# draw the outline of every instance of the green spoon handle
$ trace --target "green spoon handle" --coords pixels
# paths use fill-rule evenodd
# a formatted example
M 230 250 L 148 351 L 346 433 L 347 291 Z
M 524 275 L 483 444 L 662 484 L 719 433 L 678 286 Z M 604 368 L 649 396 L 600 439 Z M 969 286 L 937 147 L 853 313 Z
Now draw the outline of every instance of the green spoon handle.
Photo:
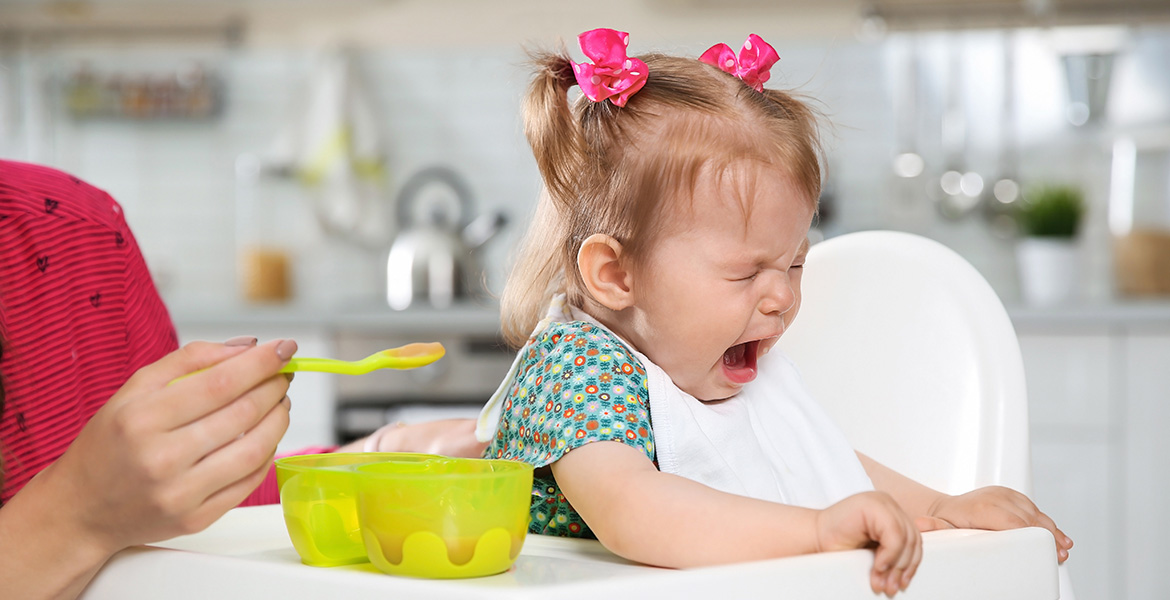
M 348 373 L 356 370 L 353 364 L 348 362 L 331 359 L 321 358 L 298 358 L 294 357 L 279 371 L 283 373 L 288 373 L 300 371 L 330 372 L 339 373 Z

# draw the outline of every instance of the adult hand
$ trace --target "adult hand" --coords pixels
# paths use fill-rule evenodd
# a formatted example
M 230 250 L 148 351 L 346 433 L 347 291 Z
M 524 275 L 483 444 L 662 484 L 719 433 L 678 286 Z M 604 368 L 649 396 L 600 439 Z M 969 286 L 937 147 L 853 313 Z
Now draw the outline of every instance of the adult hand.
M 297 349 L 293 340 L 279 340 L 256 347 L 254 338 L 234 344 L 191 343 L 137 372 L 94 416 L 60 459 L 36 476 L 0 510 L 0 589 L 20 597 L 75 597 L 111 555 L 125 547 L 199 531 L 244 499 L 262 480 L 288 421 L 287 378 L 278 372 Z M 193 374 L 171 385 L 177 377 Z
M 929 517 L 940 519 L 955 527 L 977 529 L 1002 530 L 1033 526 L 1048 529 L 1054 537 L 1057 546 L 1058 562 L 1063 563 L 1068 557 L 1073 541 L 1059 529 L 1051 518 L 1037 508 L 1035 504 L 1022 493 L 1002 486 L 988 486 L 957 496 L 942 495 L 932 504 L 928 512 Z
M 90 499 L 75 516 L 82 530 L 113 549 L 200 531 L 246 497 L 263 480 L 278 442 L 288 427 L 287 378 L 277 372 L 297 348 L 292 340 L 279 340 L 260 345 L 232 346 L 194 342 L 136 373 L 92 419 L 68 451 L 45 476 L 60 477 L 73 497 Z M 202 369 L 208 369 L 170 385 L 175 378 Z
M 876 544 L 873 568 L 870 575 L 871 587 L 875 593 L 883 593 L 891 597 L 898 591 L 906 588 L 919 566 L 922 556 L 922 542 L 918 527 L 890 495 L 883 492 L 864 492 L 849 497 L 819 512 L 816 524 L 818 551 L 828 551 L 861 548 Z

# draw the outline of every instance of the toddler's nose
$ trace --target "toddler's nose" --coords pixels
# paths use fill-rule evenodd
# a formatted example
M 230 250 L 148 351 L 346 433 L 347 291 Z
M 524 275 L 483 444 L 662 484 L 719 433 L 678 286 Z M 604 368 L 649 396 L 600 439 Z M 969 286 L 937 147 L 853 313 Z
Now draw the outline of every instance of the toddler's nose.
M 781 315 L 787 312 L 794 306 L 796 297 L 789 277 L 785 274 L 776 274 L 773 281 L 769 281 L 765 287 L 765 291 L 759 302 L 759 310 L 766 315 Z

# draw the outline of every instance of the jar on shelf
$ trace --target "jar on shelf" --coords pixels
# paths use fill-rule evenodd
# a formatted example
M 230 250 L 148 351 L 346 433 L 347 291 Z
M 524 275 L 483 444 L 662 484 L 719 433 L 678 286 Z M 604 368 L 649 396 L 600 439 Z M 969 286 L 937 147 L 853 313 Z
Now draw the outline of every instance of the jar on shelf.
M 236 160 L 236 197 L 237 213 L 236 236 L 238 281 L 243 299 L 253 303 L 285 303 L 293 297 L 292 260 L 289 249 L 280 242 L 275 204 L 263 192 L 260 182 L 262 166 L 260 161 L 255 155 L 245 154 Z
M 1114 237 L 1114 260 L 1117 290 L 1121 296 L 1170 297 L 1170 126 L 1148 128 L 1137 135 L 1119 137 L 1114 143 L 1109 208 L 1110 229 Z

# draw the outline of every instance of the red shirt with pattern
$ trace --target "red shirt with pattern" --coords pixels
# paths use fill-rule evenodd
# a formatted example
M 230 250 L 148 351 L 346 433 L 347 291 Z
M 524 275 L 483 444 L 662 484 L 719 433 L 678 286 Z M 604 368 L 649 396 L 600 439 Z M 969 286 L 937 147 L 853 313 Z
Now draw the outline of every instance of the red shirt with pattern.
M 110 195 L 70 175 L 42 166 L 0 160 L 0 378 L 5 394 L 0 430 L 0 454 L 5 475 L 0 501 L 7 502 L 37 473 L 62 455 L 94 413 L 138 370 L 178 348 L 177 334 L 119 205 Z M 243 504 L 277 503 L 274 472 L 268 478 Z

